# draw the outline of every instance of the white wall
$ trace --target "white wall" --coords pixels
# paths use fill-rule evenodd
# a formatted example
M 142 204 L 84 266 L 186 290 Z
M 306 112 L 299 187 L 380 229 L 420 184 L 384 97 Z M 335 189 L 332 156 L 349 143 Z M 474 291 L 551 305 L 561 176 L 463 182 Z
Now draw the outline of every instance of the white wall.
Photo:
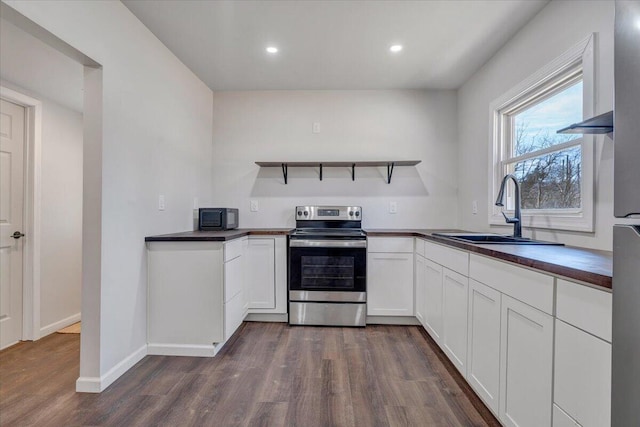
M 10 23 L 2 19 L 1 24 L 0 57 L 0 85 L 42 101 L 41 198 L 41 215 L 40 278 L 40 324 L 35 326 L 41 337 L 79 320 L 81 308 L 82 240 L 82 181 L 83 125 L 81 107 L 70 92 L 81 94 L 83 83 L 83 67 Z M 47 94 L 60 97 L 49 100 Z M 46 79 L 44 73 L 49 73 Z
M 2 78 L 16 85 L 30 90 L 63 106 L 80 113 L 82 112 L 82 97 L 83 67 L 76 61 L 66 56 L 2 17 L 0 21 L 0 67 L 2 71 Z
M 40 320 L 42 333 L 51 333 L 64 324 L 70 324 L 68 319 L 80 314 L 82 260 L 82 180 L 83 128 L 82 115 L 53 103 L 43 100 L 42 119 L 42 152 L 41 177 L 42 181 L 41 228 L 41 276 L 40 295 L 41 313 Z
M 294 206 L 306 204 L 323 204 L 356 205 L 363 207 L 363 225 L 368 228 L 451 227 L 456 225 L 457 211 L 456 176 L 456 96 L 454 91 L 389 90 L 385 91 L 285 91 L 215 92 L 213 104 L 214 129 L 213 138 L 213 205 L 240 208 L 240 227 L 294 227 Z M 423 160 L 417 167 L 395 167 L 391 184 L 386 184 L 386 168 L 356 168 L 356 182 L 351 181 L 350 168 L 324 168 L 324 180 L 319 182 L 318 169 L 289 168 L 288 184 L 284 185 L 280 168 L 259 168 L 254 161 L 315 161 L 394 160 Z M 258 200 L 259 212 L 249 212 L 249 200 Z M 398 214 L 388 214 L 390 201 L 397 201 Z M 320 122 L 320 133 L 312 133 L 313 122 Z
M 82 205 L 83 123 L 82 114 L 64 107 L 30 90 L 18 86 L 4 80 L 0 80 L 1 85 L 36 99 L 42 102 L 41 202 L 40 293 L 40 324 L 35 326 L 41 337 L 79 320 L 81 309 L 82 241 Z
M 460 228 L 472 230 L 489 230 L 488 219 L 489 190 L 488 185 L 490 113 L 489 106 L 491 102 L 592 33 L 597 33 L 596 56 L 596 115 L 613 109 L 613 23 L 614 1 L 561 1 L 555 0 L 550 3 L 513 38 L 482 68 L 467 81 L 458 92 L 459 165 L 458 169 Z M 611 138 L 599 135 L 596 139 L 595 233 L 585 233 L 537 230 L 533 234 L 535 238 L 562 242 L 573 245 L 612 250 L 613 198 L 613 150 Z M 471 213 L 472 200 L 478 200 L 479 208 L 477 216 Z M 505 232 L 513 228 L 491 227 L 495 231 Z M 525 229 L 524 234 L 531 237 L 533 231 Z
M 92 348 L 81 347 L 81 376 L 101 390 L 112 382 L 144 353 L 146 346 L 146 265 L 144 236 L 190 229 L 192 225 L 192 211 L 193 197 L 198 197 L 205 202 L 211 198 L 211 150 L 212 116 L 211 91 L 197 78 L 119 2 L 35 1 L 5 1 L 13 8 L 102 65 L 102 104 L 95 107 L 102 108 L 102 140 L 101 245 L 100 266 L 100 283 L 83 283 L 83 291 L 101 300 L 98 309 L 88 311 L 83 309 L 83 320 L 91 315 L 90 327 L 83 331 Z M 166 196 L 166 211 L 157 210 L 159 193 Z M 92 354 L 98 355 L 98 360 L 93 360 Z

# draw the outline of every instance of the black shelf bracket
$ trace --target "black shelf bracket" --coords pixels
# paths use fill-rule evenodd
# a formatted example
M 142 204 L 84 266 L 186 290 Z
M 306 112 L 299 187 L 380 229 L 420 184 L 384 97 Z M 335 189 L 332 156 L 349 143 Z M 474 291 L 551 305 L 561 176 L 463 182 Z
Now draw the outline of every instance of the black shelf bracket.
M 420 160 L 379 160 L 377 161 L 325 161 L 321 162 L 317 161 L 296 161 L 284 162 L 280 161 L 260 162 L 254 162 L 259 166 L 272 168 L 281 167 L 284 180 L 284 184 L 288 184 L 288 166 L 294 167 L 313 168 L 319 167 L 319 181 L 323 180 L 324 167 L 330 167 L 351 168 L 351 175 L 352 181 L 355 181 L 355 167 L 387 167 L 387 184 L 391 183 L 392 176 L 395 166 L 404 167 L 414 166 L 420 163 Z
M 390 184 L 393 171 L 395 164 L 396 163 L 392 162 L 387 164 L 387 175 L 388 175 L 387 179 L 387 183 Z

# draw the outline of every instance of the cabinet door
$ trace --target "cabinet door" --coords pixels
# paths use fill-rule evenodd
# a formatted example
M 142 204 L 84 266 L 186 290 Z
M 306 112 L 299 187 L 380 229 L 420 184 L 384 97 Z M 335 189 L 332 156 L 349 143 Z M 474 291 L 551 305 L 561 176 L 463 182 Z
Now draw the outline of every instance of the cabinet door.
M 436 342 L 441 346 L 442 330 L 443 278 L 443 267 L 427 259 L 425 259 L 425 326 L 427 331 Z
M 247 279 L 248 301 L 250 309 L 274 309 L 276 304 L 275 271 L 275 240 L 272 238 L 250 238 L 248 243 L 246 273 Z
M 238 256 L 224 263 L 224 301 L 228 302 L 236 296 L 242 294 L 244 286 L 244 271 L 243 256 Z
M 494 413 L 499 414 L 499 378 L 500 366 L 499 362 L 500 342 L 501 293 L 474 280 L 469 279 L 468 335 L 467 381 Z
M 224 314 L 225 324 L 224 328 L 225 332 L 225 339 L 229 338 L 241 324 L 245 315 L 245 298 L 243 290 L 244 284 L 244 256 L 238 256 L 224 264 L 224 277 L 225 297 Z
M 422 325 L 426 327 L 425 323 L 426 293 L 426 275 L 425 258 L 419 255 L 416 255 L 415 262 L 415 316 Z
M 371 316 L 414 316 L 413 288 L 413 253 L 369 253 L 367 263 L 367 314 Z
M 233 334 L 240 326 L 244 319 L 244 309 L 243 305 L 244 301 L 241 294 L 238 294 L 229 301 L 225 303 L 225 340 L 228 340 Z
M 500 356 L 500 419 L 506 426 L 519 427 L 543 427 L 551 425 L 552 397 L 553 320 L 551 316 L 503 294 L 502 299 Z
M 467 338 L 468 290 L 468 278 L 443 267 L 443 350 L 462 374 L 466 377 Z
M 556 319 L 554 386 L 554 402 L 583 427 L 605 427 L 611 425 L 611 344 Z

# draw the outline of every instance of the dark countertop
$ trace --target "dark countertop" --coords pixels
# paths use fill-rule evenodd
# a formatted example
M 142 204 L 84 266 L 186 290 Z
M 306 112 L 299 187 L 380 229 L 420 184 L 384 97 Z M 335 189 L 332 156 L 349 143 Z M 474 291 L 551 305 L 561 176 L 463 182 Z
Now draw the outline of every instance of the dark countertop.
M 612 268 L 613 252 L 568 246 L 473 244 L 456 241 L 441 237 L 431 235 L 436 232 L 465 232 L 461 230 L 395 229 L 373 229 L 366 230 L 369 237 L 383 236 L 412 237 L 419 237 L 432 241 L 505 261 L 532 268 L 567 278 L 584 282 L 608 289 L 612 289 Z
M 436 232 L 464 232 L 464 230 L 405 229 L 366 229 L 367 235 L 371 237 L 417 237 L 509 262 L 524 266 L 609 289 L 612 289 L 612 252 L 568 246 L 471 244 L 431 235 Z M 251 235 L 287 235 L 293 230 L 289 228 L 265 228 L 263 229 L 239 229 L 223 231 L 191 231 L 146 237 L 145 241 L 149 242 L 194 241 L 228 241 Z
M 252 235 L 288 235 L 292 229 L 288 228 L 266 228 L 264 229 L 239 229 L 220 231 L 190 231 L 145 237 L 145 242 L 194 241 L 230 241 L 242 237 Z

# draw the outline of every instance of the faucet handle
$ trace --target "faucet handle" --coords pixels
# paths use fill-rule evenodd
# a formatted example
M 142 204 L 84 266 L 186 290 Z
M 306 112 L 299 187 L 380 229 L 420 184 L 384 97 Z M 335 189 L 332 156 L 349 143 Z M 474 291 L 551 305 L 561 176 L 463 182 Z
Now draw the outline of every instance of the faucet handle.
M 517 217 L 509 218 L 504 211 L 501 211 L 501 212 L 505 219 L 506 223 L 507 223 L 511 224 L 520 222 L 520 221 Z

